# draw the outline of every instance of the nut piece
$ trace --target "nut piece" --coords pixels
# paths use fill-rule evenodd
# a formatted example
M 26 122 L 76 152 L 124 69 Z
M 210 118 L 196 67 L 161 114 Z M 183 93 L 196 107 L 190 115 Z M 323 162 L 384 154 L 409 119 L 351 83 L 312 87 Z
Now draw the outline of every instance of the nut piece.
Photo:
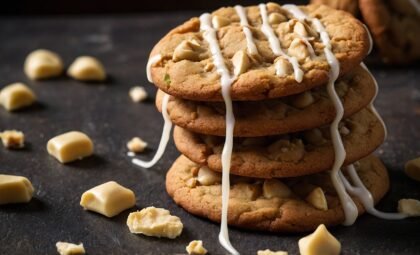
M 299 94 L 293 97 L 292 101 L 291 102 L 294 107 L 301 109 L 305 108 L 314 103 L 314 101 L 315 101 L 311 92 L 307 91 L 304 92 Z
M 282 251 L 272 251 L 268 249 L 264 250 L 259 250 L 257 253 L 257 255 L 288 255 L 288 252 Z
M 70 66 L 68 70 L 68 75 L 73 78 L 77 80 L 84 81 L 104 81 L 106 78 L 106 74 L 105 69 L 101 62 L 97 59 L 93 57 L 89 56 L 82 56 L 75 59 L 74 61 Z
M 34 80 L 50 78 L 58 76 L 63 72 L 63 64 L 61 59 L 59 55 L 51 51 L 43 49 L 39 49 L 32 52 L 26 57 L 24 65 L 24 72 L 29 78 Z
M 62 242 L 61 243 L 60 241 L 56 243 L 57 250 L 60 255 L 70 255 L 85 254 L 85 250 L 83 244 L 84 243 L 81 243 L 78 245 L 72 243 Z
M 284 77 L 293 73 L 292 65 L 287 60 L 282 57 L 280 57 L 275 60 L 275 65 L 276 75 L 280 77 Z
M 106 183 L 99 185 L 83 193 L 81 197 L 80 205 L 86 210 L 93 211 L 108 217 L 112 217 L 117 215 L 121 212 L 134 206 L 136 201 L 135 194 L 131 190 L 124 187 L 114 181 L 111 181 Z
M 0 205 L 4 204 L 17 203 L 25 203 L 30 201 L 33 195 L 34 189 L 30 181 L 26 177 L 0 174 Z
M 226 18 L 219 16 L 216 15 L 212 17 L 212 24 L 215 29 L 219 29 L 220 28 L 226 26 L 230 24 L 230 20 L 229 20 Z
M 247 200 L 255 200 L 259 197 L 261 193 L 261 189 L 259 185 L 255 185 L 246 183 L 240 183 L 236 184 L 231 187 L 230 196 L 232 198 L 242 199 Z
M 328 210 L 328 207 L 326 198 L 322 189 L 323 188 L 317 187 L 306 197 L 306 201 L 316 208 L 320 210 Z
M 271 13 L 268 17 L 269 24 L 274 25 L 279 24 L 287 20 L 286 17 L 281 14 L 277 13 Z
M 24 147 L 24 136 L 23 132 L 18 131 L 14 130 L 7 130 L 0 133 L 0 137 L 4 146 L 5 147 L 11 149 L 19 149 Z
M 327 141 L 323 136 L 323 135 L 320 129 L 316 128 L 314 129 L 308 130 L 303 133 L 304 135 L 305 140 L 311 144 L 317 146 L 325 144 Z
M 30 105 L 34 103 L 36 99 L 36 97 L 32 90 L 22 83 L 13 83 L 3 88 L 0 92 L 0 104 L 4 106 L 8 111 L 12 111 L 23 108 Z
M 47 144 L 47 149 L 48 153 L 57 159 L 60 163 L 66 163 L 70 162 L 87 157 L 93 154 L 93 144 L 90 138 L 85 134 L 81 132 L 75 131 L 71 131 L 55 137 L 49 140 Z
M 249 68 L 250 64 L 250 61 L 248 56 L 245 51 L 241 50 L 241 51 L 236 52 L 232 58 L 232 63 L 234 67 L 234 72 L 235 76 L 237 76 L 241 74 L 246 72 Z
M 207 254 L 207 250 L 203 247 L 203 242 L 200 240 L 194 240 L 193 242 L 192 240 L 186 248 L 186 251 L 191 255 L 202 255 Z
M 298 243 L 299 249 L 301 255 L 339 255 L 341 251 L 341 245 L 339 241 L 332 235 L 328 231 L 324 224 L 320 224 L 314 233 L 300 239 Z
M 291 191 L 284 183 L 277 179 L 266 179 L 263 184 L 263 195 L 265 198 L 270 199 L 274 197 L 286 198 L 291 196 L 292 192 Z
M 134 137 L 127 143 L 127 147 L 129 150 L 130 151 L 136 153 L 140 153 L 144 151 L 148 144 L 140 138 L 138 137 Z
M 419 200 L 411 199 L 400 199 L 398 203 L 398 211 L 401 213 L 406 214 L 409 216 L 413 217 L 420 216 L 420 202 Z
M 301 36 L 306 37 L 308 36 L 308 34 L 306 30 L 304 25 L 300 22 L 296 22 L 293 29 L 294 33 L 295 33 Z
M 298 38 L 295 38 L 290 45 L 288 49 L 288 54 L 297 58 L 299 62 L 300 62 L 304 61 L 308 56 L 309 58 L 309 52 L 307 48 L 307 46 L 304 41 Z
M 202 48 L 198 41 L 194 40 L 185 40 L 183 41 L 175 48 L 172 59 L 175 63 L 176 62 L 183 60 L 198 61 L 199 59 L 199 54 L 201 50 L 202 52 Z
M 420 156 L 419 158 L 413 159 L 409 161 L 405 164 L 405 171 L 406 175 L 415 180 L 420 181 Z
M 221 174 L 217 172 L 211 170 L 207 167 L 205 166 L 201 166 L 198 172 L 197 179 L 197 180 L 201 185 L 205 185 L 205 186 L 217 184 L 221 182 Z
M 174 239 L 182 233 L 183 225 L 179 217 L 172 216 L 168 210 L 162 208 L 148 207 L 140 211 L 134 212 L 129 215 L 127 220 L 127 224 L 131 233 L 139 234 L 143 234 L 148 236 L 163 237 Z
M 137 103 L 145 100 L 148 96 L 148 95 L 144 87 L 138 86 L 134 86 L 136 87 L 132 87 L 129 92 L 129 96 L 130 96 L 133 102 Z

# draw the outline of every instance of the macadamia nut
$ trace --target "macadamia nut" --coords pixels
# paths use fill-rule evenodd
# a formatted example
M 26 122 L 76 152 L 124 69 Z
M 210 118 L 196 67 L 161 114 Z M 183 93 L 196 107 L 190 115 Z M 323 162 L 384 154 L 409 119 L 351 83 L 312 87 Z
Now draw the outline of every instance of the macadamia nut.
M 221 174 L 217 172 L 211 170 L 207 167 L 205 166 L 201 166 L 198 172 L 197 179 L 197 181 L 202 185 L 206 185 L 204 186 L 212 185 L 216 184 L 221 183 Z
M 6 110 L 11 111 L 17 110 L 31 105 L 35 102 L 36 98 L 34 92 L 23 83 L 13 83 L 3 88 L 0 92 L 0 104 L 4 106 Z
M 26 203 L 31 200 L 33 195 L 34 189 L 30 181 L 26 177 L 10 175 L 0 174 L 0 205 L 4 204 L 19 203 Z
M 70 66 L 68 70 L 68 75 L 73 78 L 77 80 L 84 81 L 104 81 L 106 78 L 106 72 L 104 67 L 102 63 L 96 58 L 89 56 L 82 56 L 75 59 L 74 61 Z
M 129 150 L 130 151 L 136 153 L 140 153 L 144 151 L 148 144 L 140 138 L 138 137 L 134 137 L 127 143 L 127 147 Z
M 20 149 L 24 147 L 24 133 L 19 131 L 13 130 L 7 130 L 0 133 L 0 137 L 4 146 L 4 147 L 12 149 Z
M 317 187 L 306 197 L 306 201 L 316 208 L 320 210 L 328 210 L 328 206 L 326 198 L 322 189 L 323 188 Z
M 237 76 L 247 71 L 250 65 L 250 61 L 248 56 L 246 52 L 241 50 L 241 51 L 236 52 L 232 58 L 232 63 L 234 67 L 234 72 L 235 76 Z
M 51 51 L 43 49 L 39 49 L 30 53 L 26 58 L 24 65 L 24 71 L 27 76 L 32 80 L 45 79 L 55 77 L 60 75 L 63 71 L 63 63 L 59 55 Z
M 185 40 L 183 41 L 175 48 L 172 59 L 175 63 L 176 62 L 183 60 L 198 61 L 199 59 L 199 53 L 203 50 L 200 44 L 197 40 L 191 39 L 193 40 Z

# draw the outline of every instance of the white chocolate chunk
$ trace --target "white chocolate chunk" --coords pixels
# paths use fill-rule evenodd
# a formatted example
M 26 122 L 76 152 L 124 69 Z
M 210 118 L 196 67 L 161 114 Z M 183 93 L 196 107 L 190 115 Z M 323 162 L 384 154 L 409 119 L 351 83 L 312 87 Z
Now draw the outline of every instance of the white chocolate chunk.
M 129 189 L 122 186 L 114 181 L 112 181 L 99 185 L 83 193 L 81 199 L 80 204 L 84 209 L 96 212 L 108 217 L 113 217 L 117 215 L 123 211 L 132 207 L 135 205 L 136 200 L 134 192 Z
M 182 233 L 183 225 L 179 217 L 171 215 L 169 211 L 162 208 L 148 207 L 139 211 L 131 213 L 128 217 L 127 221 L 127 225 L 131 233 L 139 234 L 143 234 L 148 236 L 163 237 L 173 239 L 177 237 Z
M 288 54 L 297 58 L 299 60 L 297 61 L 302 61 L 309 57 L 309 52 L 305 43 L 305 42 L 298 38 L 295 38 L 290 45 L 288 49 Z
M 316 208 L 320 210 L 328 210 L 328 206 L 326 198 L 322 189 L 323 188 L 317 187 L 306 197 L 306 201 Z
M 84 81 L 104 81 L 106 78 L 106 74 L 105 69 L 102 63 L 96 58 L 89 56 L 80 56 L 74 60 L 74 61 L 70 66 L 68 70 L 68 75 L 73 78 L 77 80 Z
M 259 185 L 255 185 L 247 183 L 237 183 L 231 187 L 230 196 L 230 197 L 239 199 L 250 200 L 252 201 L 257 199 L 261 194 L 261 189 Z
M 308 36 L 308 32 L 306 30 L 304 25 L 300 22 L 296 22 L 293 29 L 294 29 L 294 33 L 295 33 L 301 36 L 306 37 Z
M 36 98 L 34 92 L 23 83 L 13 83 L 3 88 L 0 92 L 0 104 L 4 106 L 6 110 L 11 111 L 17 110 L 31 105 L 35 102 Z
M 293 97 L 292 101 L 291 102 L 294 107 L 301 109 L 305 108 L 314 103 L 315 101 L 311 92 L 307 91 L 304 92 L 299 94 Z
M 204 186 L 211 185 L 221 183 L 221 174 L 217 172 L 211 170 L 207 167 L 205 166 L 201 166 L 198 172 L 197 179 L 197 181 L 202 185 L 206 185 Z
M 415 180 L 420 181 L 420 156 L 419 158 L 413 159 L 406 162 L 405 167 L 405 171 L 406 175 Z
M 248 56 L 245 51 L 241 51 L 243 50 L 236 52 L 232 58 L 232 63 L 234 67 L 234 72 L 235 76 L 237 76 L 241 74 L 246 72 L 249 68 L 250 64 L 250 61 Z
M 72 243 L 64 242 L 57 242 L 56 244 L 57 250 L 60 255 L 79 255 L 85 254 L 85 250 L 83 244 L 84 243 L 81 243 L 78 245 Z
M 277 13 L 271 13 L 268 17 L 269 24 L 273 25 L 278 24 L 287 20 L 286 17 L 281 14 Z
M 47 144 L 47 150 L 49 154 L 56 158 L 59 162 L 64 163 L 71 162 L 75 160 L 84 158 L 89 156 L 93 154 L 93 143 L 89 137 L 85 134 L 81 132 L 75 131 L 71 131 L 66 133 L 59 135 L 49 140 Z
M 127 147 L 129 150 L 130 151 L 136 153 L 140 153 L 144 151 L 148 144 L 140 138 L 138 137 L 134 137 L 127 143 Z
M 4 204 L 17 203 L 25 203 L 30 201 L 33 195 L 34 189 L 30 181 L 26 177 L 0 174 L 0 205 Z
M 19 131 L 13 130 L 6 130 L 0 133 L 0 137 L 4 146 L 4 147 L 12 149 L 19 149 L 24 147 L 24 133 Z
M 194 240 L 189 243 L 190 244 L 186 247 L 186 251 L 187 251 L 189 255 L 202 255 L 207 254 L 207 249 L 204 248 L 203 243 L 201 240 Z
M 148 96 L 148 95 L 144 87 L 138 86 L 134 86 L 136 87 L 132 87 L 129 92 L 129 96 L 130 96 L 133 102 L 137 103 L 145 100 Z
M 327 141 L 323 136 L 323 135 L 320 129 L 316 128 L 314 129 L 308 130 L 303 133 L 306 140 L 308 142 L 311 144 L 316 145 L 322 145 L 326 143 Z
M 280 77 L 284 77 L 288 75 L 292 74 L 293 70 L 292 66 L 289 61 L 288 61 L 282 57 L 278 57 L 275 61 L 275 65 L 276 75 Z
M 419 200 L 411 199 L 400 199 L 398 203 L 398 211 L 401 213 L 406 214 L 413 217 L 420 216 L 420 202 Z
M 339 241 L 332 235 L 328 231 L 324 224 L 320 224 L 314 233 L 300 239 L 298 243 L 299 249 L 301 255 L 339 255 L 341 251 L 341 245 Z
M 272 251 L 268 249 L 264 250 L 259 250 L 257 253 L 257 255 L 288 255 L 288 252 L 284 251 Z
M 43 79 L 55 77 L 60 75 L 63 71 L 63 63 L 59 55 L 51 51 L 43 49 L 39 49 L 32 52 L 26 57 L 24 65 L 24 72 L 29 78 L 34 80 L 39 79 Z
M 198 41 L 194 40 L 185 40 L 183 41 L 175 48 L 172 59 L 175 63 L 182 60 L 186 60 L 197 61 L 199 60 L 199 52 L 202 51 L 202 48 Z
M 266 179 L 263 184 L 263 196 L 266 198 L 270 199 L 274 197 L 286 198 L 291 196 L 291 191 L 284 183 L 277 179 Z
M 222 27 L 226 26 L 230 24 L 230 22 L 228 19 L 216 15 L 212 17 L 212 24 L 215 29 L 218 29 Z

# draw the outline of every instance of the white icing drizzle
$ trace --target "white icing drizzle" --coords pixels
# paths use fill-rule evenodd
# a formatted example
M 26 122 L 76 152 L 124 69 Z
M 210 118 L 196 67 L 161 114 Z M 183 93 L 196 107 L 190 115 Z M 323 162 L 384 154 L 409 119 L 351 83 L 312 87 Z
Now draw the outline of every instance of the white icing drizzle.
M 352 186 L 340 170 L 340 178 L 343 182 L 345 187 L 348 192 L 359 199 L 367 212 L 379 218 L 390 220 L 398 220 L 403 219 L 408 217 L 408 215 L 401 213 L 389 213 L 378 211 L 374 206 L 374 200 L 371 193 L 365 186 L 358 175 L 354 165 L 350 165 L 346 167 L 350 177 L 353 184 Z
M 330 131 L 335 155 L 334 163 L 330 174 L 332 182 L 336 190 L 343 208 L 345 216 L 344 225 L 352 225 L 358 217 L 358 209 L 351 197 L 347 193 L 343 183 L 339 176 L 340 169 L 345 161 L 346 153 L 338 128 L 339 123 L 343 117 L 344 110 L 341 102 L 335 90 L 334 84 L 339 74 L 339 63 L 335 56 L 331 50 L 331 45 L 329 36 L 321 22 L 315 18 L 311 18 L 304 13 L 295 5 L 285 5 L 282 7 L 287 10 L 300 21 L 308 20 L 312 22 L 316 30 L 320 35 L 321 40 L 325 47 L 324 49 L 324 53 L 330 66 L 329 79 L 327 86 L 327 89 L 329 96 L 333 103 L 336 110 L 336 116 L 330 127 Z
M 149 59 L 147 63 L 146 70 L 147 78 L 150 83 L 153 83 L 151 73 L 151 67 L 155 64 L 161 61 L 162 59 L 161 53 L 156 55 L 150 58 Z
M 258 50 L 254 42 L 252 33 L 250 29 L 245 10 L 242 6 L 238 5 L 237 5 L 234 7 L 240 19 L 240 23 L 242 27 L 243 32 L 245 36 L 247 44 L 247 49 L 249 54 L 252 55 L 256 55 L 258 54 Z
M 315 52 L 307 37 L 299 35 L 297 35 L 299 38 L 300 39 L 304 42 L 309 52 L 311 60 L 312 58 L 313 60 L 316 56 Z
M 370 54 L 373 48 L 373 40 L 371 34 L 369 30 L 365 24 L 363 24 L 364 27 L 366 31 L 368 36 L 369 44 L 368 55 Z
M 417 14 L 420 14 L 420 3 L 416 0 L 408 0 L 412 6 L 416 9 Z
M 208 42 L 215 66 L 217 71 L 221 77 L 221 82 L 222 94 L 226 108 L 226 130 L 225 141 L 222 154 L 222 209 L 221 224 L 219 236 L 219 241 L 224 248 L 231 254 L 239 254 L 239 252 L 234 248 L 230 242 L 229 237 L 227 219 L 230 185 L 230 173 L 231 159 L 233 144 L 233 131 L 235 123 L 235 119 L 233 114 L 232 103 L 230 92 L 231 85 L 234 79 L 230 74 L 225 64 L 224 59 L 219 46 L 215 29 L 211 26 L 211 15 L 207 13 L 200 15 L 200 28 L 203 32 L 204 39 Z
M 172 127 L 172 123 L 169 117 L 167 110 L 167 106 L 169 99 L 169 95 L 165 93 L 163 97 L 162 104 L 162 114 L 164 121 L 164 125 L 162 133 L 160 142 L 156 153 L 152 159 L 151 161 L 143 161 L 139 159 L 135 158 L 132 161 L 132 163 L 141 167 L 145 168 L 149 168 L 155 165 L 160 159 L 165 151 L 167 145 L 170 138 L 170 134 Z
M 294 70 L 295 80 L 300 83 L 303 79 L 303 72 L 300 68 L 299 64 L 296 58 L 288 56 L 281 48 L 279 39 L 278 39 L 268 21 L 268 17 L 267 13 L 266 6 L 265 4 L 259 4 L 260 14 L 262 19 L 262 23 L 261 30 L 267 38 L 269 42 L 270 46 L 271 49 L 276 56 L 282 56 L 286 58 L 292 65 Z M 276 70 L 276 74 L 280 71 Z

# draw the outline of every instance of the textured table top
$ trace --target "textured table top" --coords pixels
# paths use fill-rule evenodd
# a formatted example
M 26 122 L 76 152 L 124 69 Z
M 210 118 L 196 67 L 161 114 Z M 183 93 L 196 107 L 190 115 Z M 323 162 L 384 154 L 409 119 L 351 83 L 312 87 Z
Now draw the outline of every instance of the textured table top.
M 141 158 L 151 158 L 159 142 L 163 121 L 154 106 L 152 97 L 147 103 L 133 104 L 128 96 L 129 87 L 143 84 L 154 98 L 155 88 L 147 83 L 145 71 L 146 62 L 152 46 L 170 29 L 194 13 L 172 13 L 117 17 L 102 16 L 93 18 L 74 17 L 34 18 L 0 18 L 0 87 L 13 82 L 21 81 L 27 83 L 37 93 L 40 103 L 29 109 L 11 114 L 0 108 L 0 129 L 17 129 L 23 131 L 27 138 L 27 148 L 21 151 L 10 151 L 0 148 L 0 173 L 23 175 L 31 180 L 36 190 L 34 198 L 27 204 L 0 206 L 0 254 L 56 254 L 55 242 L 60 241 L 83 242 L 89 254 L 164 254 L 185 253 L 185 246 L 192 240 L 201 238 L 212 255 L 225 253 L 218 243 L 218 225 L 191 215 L 179 208 L 165 192 L 165 173 L 178 154 L 172 143 L 161 161 L 153 169 L 146 170 L 132 165 L 126 154 L 126 143 L 132 136 L 140 136 L 150 143 L 150 149 Z M 375 65 L 368 62 L 379 83 L 380 91 L 376 105 L 388 126 L 389 136 L 386 142 L 377 152 L 388 168 L 392 179 L 391 190 L 377 208 L 394 212 L 399 198 L 420 198 L 419 184 L 406 177 L 402 172 L 405 161 L 420 155 L 420 82 L 419 66 L 394 68 Z M 175 241 L 130 234 L 125 223 L 129 210 L 112 219 L 84 211 L 79 205 L 80 196 L 87 189 L 110 180 L 114 180 L 136 192 L 138 209 L 149 206 L 164 207 L 181 218 L 184 224 L 184 232 Z M 420 250 L 420 217 L 399 221 L 386 221 L 365 214 L 351 227 L 338 226 L 331 231 L 341 241 L 344 254 L 418 254 Z M 75 57 L 82 55 L 93 55 L 102 60 L 112 78 L 105 84 L 84 84 L 65 77 L 53 80 L 38 82 L 28 80 L 23 73 L 23 62 L 26 55 L 36 48 L 46 48 L 59 52 L 68 66 Z M 96 146 L 94 156 L 85 160 L 62 166 L 46 152 L 46 143 L 50 137 L 70 130 L 80 130 L 90 135 Z M 233 245 L 244 254 L 255 254 L 258 249 L 288 250 L 290 254 L 297 254 L 297 241 L 302 235 L 269 234 L 232 229 L 230 233 Z

